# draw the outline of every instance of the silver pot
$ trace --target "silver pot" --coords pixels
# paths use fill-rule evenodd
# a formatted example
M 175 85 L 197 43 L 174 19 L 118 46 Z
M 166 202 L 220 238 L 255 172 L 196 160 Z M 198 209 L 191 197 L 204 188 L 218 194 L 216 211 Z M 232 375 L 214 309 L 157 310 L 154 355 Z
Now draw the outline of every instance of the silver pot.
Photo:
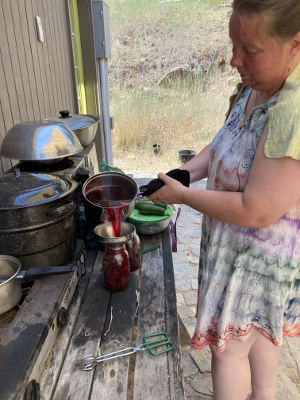
M 17 257 L 22 262 L 22 269 L 28 269 L 33 265 L 44 267 L 51 265 L 59 265 L 65 262 L 74 252 L 76 247 L 75 192 L 77 185 L 75 181 L 46 174 L 20 172 L 14 173 L 8 173 L 0 176 L 0 254 L 5 254 Z
M 0 255 L 0 315 L 12 309 L 20 300 L 22 296 L 22 292 L 21 283 L 28 281 L 40 276 L 49 275 L 66 274 L 75 270 L 75 266 L 53 267 L 49 267 L 44 269 L 36 268 L 32 268 L 26 271 L 20 272 L 21 264 L 19 260 L 12 256 L 4 255 Z
M 9 130 L 4 138 L 1 146 L 0 155 L 7 158 L 15 159 L 25 161 L 33 161 L 45 164 L 50 164 L 60 161 L 65 157 L 76 154 L 83 150 L 79 140 L 73 132 L 68 127 L 61 123 L 48 121 L 33 121 L 29 122 L 23 122 L 15 125 Z
M 68 128 L 72 130 L 75 135 L 76 135 L 80 142 L 83 147 L 87 146 L 94 138 L 97 130 L 97 125 L 100 121 L 100 117 L 94 115 L 82 114 L 76 114 L 70 115 L 70 110 L 60 110 L 61 117 L 52 117 L 46 120 L 55 123 L 61 123 L 65 124 Z
M 88 179 L 83 186 L 83 193 L 85 200 L 85 209 L 87 218 L 98 222 L 110 222 L 107 212 L 98 203 L 99 201 L 106 200 L 109 207 L 109 203 L 117 202 L 122 200 L 127 202 L 127 204 L 124 208 L 122 214 L 122 220 L 126 219 L 132 212 L 134 208 L 134 199 L 136 198 L 138 191 L 138 187 L 134 180 L 125 174 L 114 172 L 104 172 L 95 175 Z

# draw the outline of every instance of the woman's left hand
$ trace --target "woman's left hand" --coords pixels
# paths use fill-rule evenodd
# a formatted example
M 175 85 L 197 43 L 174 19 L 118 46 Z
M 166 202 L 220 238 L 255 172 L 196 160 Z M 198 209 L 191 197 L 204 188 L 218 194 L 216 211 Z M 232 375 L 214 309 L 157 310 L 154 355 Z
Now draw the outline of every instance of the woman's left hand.
M 158 190 L 148 197 L 153 203 L 158 203 L 160 202 L 166 204 L 182 204 L 183 192 L 188 189 L 188 188 L 183 185 L 178 181 L 162 173 L 159 173 L 158 178 L 164 182 L 164 186 Z

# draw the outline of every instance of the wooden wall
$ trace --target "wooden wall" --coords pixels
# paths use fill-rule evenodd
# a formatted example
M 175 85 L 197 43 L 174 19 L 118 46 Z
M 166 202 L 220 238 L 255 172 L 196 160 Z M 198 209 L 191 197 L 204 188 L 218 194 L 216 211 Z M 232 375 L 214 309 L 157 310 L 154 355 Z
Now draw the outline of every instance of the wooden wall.
M 0 0 L 0 146 L 7 131 L 15 124 L 26 121 L 39 120 L 54 116 L 59 116 L 59 110 L 68 109 L 73 113 L 78 113 L 78 108 L 72 47 L 67 0 Z M 44 42 L 38 41 L 35 17 L 37 16 L 41 18 L 44 36 Z M 16 162 L 0 157 L 0 174 L 8 170 Z

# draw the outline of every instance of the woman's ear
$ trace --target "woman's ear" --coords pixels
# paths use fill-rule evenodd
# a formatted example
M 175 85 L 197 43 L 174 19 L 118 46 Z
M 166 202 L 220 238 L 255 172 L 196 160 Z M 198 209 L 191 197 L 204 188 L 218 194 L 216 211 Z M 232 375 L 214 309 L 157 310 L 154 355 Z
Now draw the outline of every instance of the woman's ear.
M 290 57 L 290 61 L 291 60 L 300 52 L 300 30 L 292 39 L 290 43 L 289 53 Z

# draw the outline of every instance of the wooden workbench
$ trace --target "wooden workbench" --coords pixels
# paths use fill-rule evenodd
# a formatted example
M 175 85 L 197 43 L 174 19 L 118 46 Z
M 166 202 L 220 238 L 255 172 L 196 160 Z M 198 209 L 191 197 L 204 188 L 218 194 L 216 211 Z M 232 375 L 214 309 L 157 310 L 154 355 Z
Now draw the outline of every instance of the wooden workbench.
M 41 399 L 46 400 L 117 400 L 151 400 L 185 400 L 184 395 L 175 288 L 169 228 L 162 233 L 155 235 L 144 235 L 141 239 L 144 250 L 159 244 L 160 248 L 143 255 L 141 273 L 137 271 L 131 274 L 130 286 L 124 291 L 112 294 L 105 289 L 103 284 L 102 265 L 103 253 L 99 252 L 89 271 L 89 284 L 82 294 L 83 301 L 78 315 L 74 321 L 73 328 L 68 324 L 61 331 L 49 356 L 39 381 Z M 135 354 L 99 363 L 94 371 L 83 371 L 81 359 L 85 355 L 90 354 L 97 355 L 99 346 L 102 354 L 104 354 L 142 343 L 143 335 L 157 332 L 167 332 L 174 345 L 173 350 L 155 357 L 151 356 L 147 351 L 140 351 Z M 139 276 L 140 278 L 140 295 L 138 312 L 136 316 Z M 72 308 L 70 311 L 72 320 Z

